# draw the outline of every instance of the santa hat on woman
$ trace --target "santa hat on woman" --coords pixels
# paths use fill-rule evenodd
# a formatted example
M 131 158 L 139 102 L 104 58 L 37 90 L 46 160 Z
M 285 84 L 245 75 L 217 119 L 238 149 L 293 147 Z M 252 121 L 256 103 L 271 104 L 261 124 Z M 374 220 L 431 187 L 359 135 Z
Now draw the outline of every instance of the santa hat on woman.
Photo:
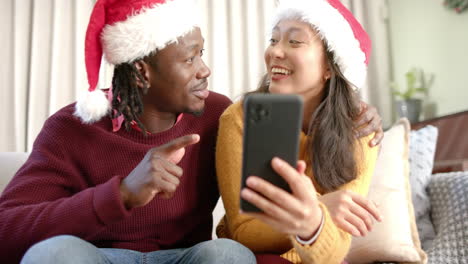
M 177 38 L 185 35 L 199 25 L 195 4 L 194 0 L 97 0 L 91 15 L 87 30 L 85 44 L 85 60 L 89 86 L 87 94 L 77 100 L 75 115 L 79 117 L 83 123 L 94 123 L 109 113 L 111 106 L 104 92 L 98 88 L 99 73 L 103 54 L 108 62 L 114 65 L 133 62 L 140 59 L 177 41 Z
M 273 19 L 273 27 L 277 25 L 281 20 L 290 19 L 299 19 L 304 22 L 309 23 L 328 44 L 328 50 L 334 52 L 335 58 L 335 62 L 340 68 L 347 80 L 357 88 L 361 88 L 364 84 L 366 79 L 367 67 L 371 51 L 371 42 L 369 37 L 365 31 L 349 10 L 338 0 L 280 0 L 276 13 Z

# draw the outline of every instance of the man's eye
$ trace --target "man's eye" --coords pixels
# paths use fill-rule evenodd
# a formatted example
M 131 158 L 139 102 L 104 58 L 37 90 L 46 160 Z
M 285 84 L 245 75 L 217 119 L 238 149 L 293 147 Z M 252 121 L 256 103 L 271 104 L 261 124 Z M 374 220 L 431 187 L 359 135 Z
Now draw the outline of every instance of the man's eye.
M 290 40 L 289 43 L 292 44 L 299 44 L 303 43 L 303 42 L 295 40 Z
M 204 54 L 205 49 L 201 49 L 200 52 L 200 56 L 203 56 Z
M 279 41 L 273 38 L 270 39 L 270 44 L 275 44 Z
M 194 61 L 195 57 L 191 57 L 185 61 L 189 62 L 187 63 L 192 63 Z

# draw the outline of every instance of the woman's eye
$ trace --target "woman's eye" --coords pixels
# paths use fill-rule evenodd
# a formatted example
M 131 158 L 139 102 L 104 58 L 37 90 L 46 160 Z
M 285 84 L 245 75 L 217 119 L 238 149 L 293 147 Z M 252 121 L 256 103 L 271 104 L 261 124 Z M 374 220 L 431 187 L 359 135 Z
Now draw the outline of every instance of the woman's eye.
M 187 60 L 188 63 L 192 63 L 194 61 L 195 57 L 192 57 L 188 59 Z
M 200 56 L 201 58 L 204 54 L 205 49 L 201 49 L 200 52 Z
M 270 44 L 275 44 L 279 41 L 273 38 L 270 39 Z

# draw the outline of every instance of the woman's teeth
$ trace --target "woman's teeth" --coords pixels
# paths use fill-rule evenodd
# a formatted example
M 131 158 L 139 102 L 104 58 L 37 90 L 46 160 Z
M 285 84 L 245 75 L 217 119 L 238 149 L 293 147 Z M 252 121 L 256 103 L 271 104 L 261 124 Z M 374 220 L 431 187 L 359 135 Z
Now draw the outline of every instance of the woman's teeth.
M 291 73 L 291 71 L 285 69 L 279 68 L 272 68 L 272 72 L 273 74 L 277 74 L 290 75 Z

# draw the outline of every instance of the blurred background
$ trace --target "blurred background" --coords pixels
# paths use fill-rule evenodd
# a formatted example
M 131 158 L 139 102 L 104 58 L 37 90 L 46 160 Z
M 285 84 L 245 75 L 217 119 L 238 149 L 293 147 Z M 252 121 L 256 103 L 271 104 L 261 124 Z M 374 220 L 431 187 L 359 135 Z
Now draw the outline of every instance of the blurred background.
M 413 122 L 468 110 L 468 9 L 468 0 L 342 0 L 344 4 L 352 11 L 370 35 L 373 42 L 373 48 L 366 87 L 360 91 L 363 100 L 377 107 L 384 121 L 384 128 L 388 127 L 402 114 L 413 115 Z M 0 57 L 2 61 L 0 68 L 0 111 L 3 115 L 3 123 L 0 127 L 0 151 L 30 151 L 34 140 L 48 116 L 65 106 L 75 101 L 78 95 L 86 91 L 88 87 L 84 63 L 84 38 L 89 17 L 95 0 L 0 0 Z M 276 4 L 275 0 L 197 0 L 202 14 L 202 32 L 205 38 L 205 61 L 212 70 L 210 89 L 228 96 L 235 101 L 240 99 L 243 93 L 255 89 L 265 71 L 263 63 L 263 52 L 268 42 L 270 19 Z M 104 89 L 110 86 L 113 68 L 104 61 L 99 86 Z M 419 104 L 421 109 L 419 113 L 413 113 Z

